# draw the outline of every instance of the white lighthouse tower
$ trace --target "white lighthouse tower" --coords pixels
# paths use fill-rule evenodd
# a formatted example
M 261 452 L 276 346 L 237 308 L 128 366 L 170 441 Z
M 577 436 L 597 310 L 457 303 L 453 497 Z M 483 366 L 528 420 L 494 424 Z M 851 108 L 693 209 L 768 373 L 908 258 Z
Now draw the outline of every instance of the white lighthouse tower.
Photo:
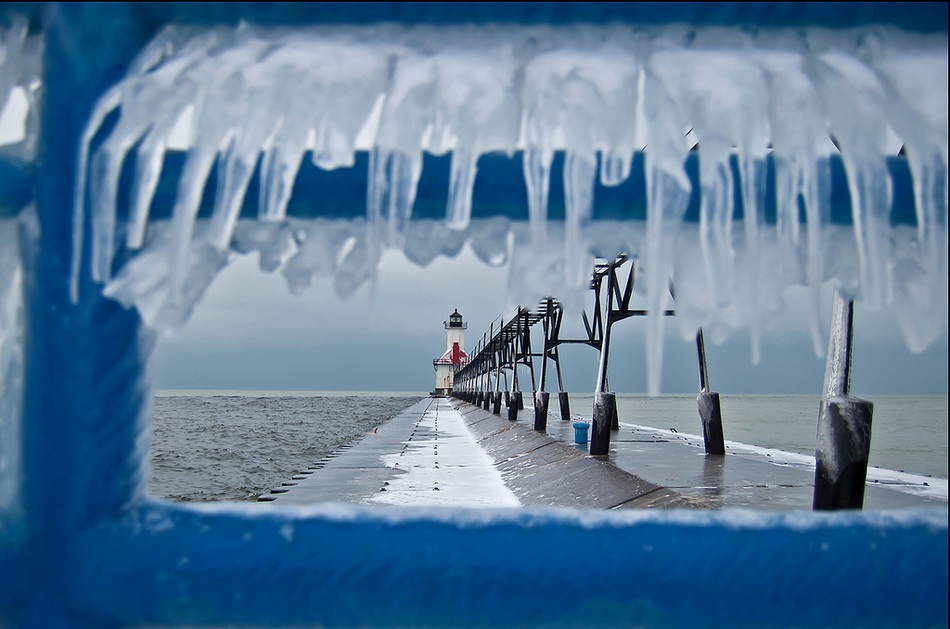
M 439 358 L 432 361 L 436 372 L 436 383 L 434 391 L 434 396 L 444 396 L 450 394 L 453 386 L 454 374 L 459 367 L 468 363 L 469 357 L 463 349 L 464 343 L 464 332 L 468 324 L 463 322 L 462 316 L 456 309 L 444 323 L 447 334 L 447 347 L 445 353 Z

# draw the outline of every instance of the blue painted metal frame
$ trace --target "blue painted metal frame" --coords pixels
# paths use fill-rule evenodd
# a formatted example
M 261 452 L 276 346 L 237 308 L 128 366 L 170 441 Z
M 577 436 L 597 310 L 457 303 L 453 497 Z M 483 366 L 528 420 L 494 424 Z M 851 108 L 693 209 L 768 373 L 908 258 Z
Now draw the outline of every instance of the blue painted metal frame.
M 9 5 L 3 10 L 27 13 L 46 38 L 42 134 L 37 168 L 0 169 L 4 202 L 20 204 L 27 193 L 35 197 L 38 235 L 24 238 L 26 324 L 20 503 L 0 514 L 0 623 L 21 627 L 166 625 L 563 626 L 723 626 L 746 625 L 927 626 L 947 624 L 948 534 L 946 510 L 874 514 L 627 513 L 370 510 L 337 505 L 293 511 L 233 505 L 200 508 L 159 502 L 147 496 L 145 480 L 151 394 L 148 360 L 156 339 L 134 313 L 105 298 L 84 270 L 77 304 L 69 296 L 76 147 L 92 103 L 157 29 L 165 22 L 229 23 L 240 17 L 271 23 L 387 19 L 554 21 L 577 19 L 744 24 L 804 21 L 838 27 L 873 18 L 921 30 L 946 25 L 946 4 L 911 9 L 869 5 L 827 8 L 729 3 L 714 5 L 547 5 L 540 14 L 533 5 L 379 5 L 267 5 L 128 4 Z

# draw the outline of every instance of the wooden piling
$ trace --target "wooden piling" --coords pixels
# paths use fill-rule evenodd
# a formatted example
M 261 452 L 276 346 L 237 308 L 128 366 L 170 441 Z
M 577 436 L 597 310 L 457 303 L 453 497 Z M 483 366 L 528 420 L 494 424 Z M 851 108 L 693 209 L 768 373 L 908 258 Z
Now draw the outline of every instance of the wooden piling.
M 696 339 L 699 368 L 700 390 L 697 400 L 703 432 L 705 451 L 706 455 L 725 455 L 725 449 L 721 409 L 719 392 L 710 391 L 710 389 L 702 328 L 697 333 Z
M 561 418 L 562 421 L 569 421 L 571 418 L 569 396 L 569 392 L 561 390 L 558 394 L 559 405 Z
M 823 399 L 819 417 L 813 509 L 818 510 L 862 509 L 863 505 L 869 457 L 873 403 L 850 397 L 839 397 Z
M 844 300 L 835 288 L 832 307 L 832 321 L 829 339 L 828 355 L 818 422 L 818 438 L 816 448 L 816 467 L 813 506 L 814 510 L 862 509 L 869 456 L 873 403 L 850 396 L 850 383 L 853 343 L 853 302 Z
M 612 424 L 612 418 L 616 412 L 616 403 L 615 394 L 606 392 L 597 392 L 594 397 L 590 450 L 590 455 L 607 455 L 609 451 L 610 439 L 610 428 Z
M 522 391 L 515 391 L 511 393 L 511 402 L 508 406 L 508 421 L 517 421 L 519 409 L 523 408 Z
M 550 397 L 550 393 L 545 391 L 539 391 L 535 393 L 535 418 L 534 429 L 538 431 L 546 431 L 549 401 Z

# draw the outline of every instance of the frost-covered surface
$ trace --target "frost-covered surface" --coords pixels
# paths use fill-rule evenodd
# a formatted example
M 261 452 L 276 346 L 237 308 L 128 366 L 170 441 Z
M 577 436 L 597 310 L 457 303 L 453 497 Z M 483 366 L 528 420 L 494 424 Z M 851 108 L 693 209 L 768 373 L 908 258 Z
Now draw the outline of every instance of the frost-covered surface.
M 18 244 L 19 230 L 19 218 L 6 219 L 0 218 L 0 512 L 12 508 L 16 502 L 19 473 L 19 448 L 23 371 L 23 324 L 22 263 Z
M 443 400 L 436 400 L 419 421 L 418 426 L 423 432 L 409 441 L 401 452 L 382 456 L 385 465 L 403 473 L 391 481 L 385 489 L 373 498 L 374 502 L 393 505 L 476 507 L 519 507 L 521 502 L 505 484 L 493 461 L 477 442 L 463 420 L 459 411 Z
M 12 157 L 29 161 L 34 157 L 38 135 L 37 92 L 40 86 L 39 78 L 42 54 L 42 38 L 28 35 L 28 24 L 25 18 L 15 17 L 7 28 L 0 28 L 0 157 Z
M 710 511 L 680 509 L 668 510 L 634 509 L 609 511 L 545 507 L 501 508 L 426 506 L 386 509 L 339 503 L 321 503 L 313 505 L 292 505 L 280 508 L 280 518 L 292 521 L 317 517 L 334 522 L 351 522 L 370 521 L 394 524 L 438 522 L 466 528 L 475 528 L 517 523 L 531 527 L 555 523 L 569 524 L 589 529 L 621 527 L 642 523 L 690 526 L 700 528 L 718 528 L 761 530 L 776 528 L 803 531 L 860 526 L 881 527 L 899 527 L 924 526 L 940 531 L 948 529 L 947 508 L 912 508 L 896 510 L 852 511 L 835 513 L 800 511 L 779 512 L 732 508 Z M 275 519 L 275 511 L 256 503 L 201 503 L 187 507 L 197 513 L 219 515 L 235 515 L 262 520 Z M 167 527 L 171 521 L 158 510 L 152 511 L 152 518 L 127 522 L 134 528 L 153 529 Z
M 352 166 L 358 150 L 370 151 L 366 207 L 353 207 L 353 221 L 366 221 L 362 239 L 334 269 L 342 293 L 371 276 L 383 247 L 411 248 L 412 210 L 425 152 L 452 155 L 445 226 L 429 235 L 430 248 L 454 247 L 469 225 L 476 162 L 483 153 L 522 151 L 529 215 L 526 233 L 515 240 L 528 251 L 511 298 L 525 304 L 540 291 L 568 300 L 585 288 L 592 255 L 634 254 L 650 312 L 668 307 L 667 279 L 673 277 L 684 328 L 714 327 L 720 336 L 748 328 L 757 349 L 759 331 L 776 310 L 781 289 L 791 284 L 810 285 L 816 318 L 821 282 L 833 277 L 844 294 L 894 311 L 912 350 L 927 348 L 947 327 L 947 36 L 911 34 L 885 27 L 829 31 L 813 27 L 783 31 L 677 27 L 573 26 L 569 28 L 501 26 L 404 27 L 390 26 L 266 30 L 244 25 L 234 29 L 166 28 L 135 60 L 126 78 L 102 96 L 86 128 L 75 205 L 92 213 L 92 276 L 140 307 L 152 327 L 171 328 L 184 321 L 209 278 L 227 261 L 241 207 L 260 158 L 259 220 L 281 233 L 266 250 L 275 264 L 299 242 L 297 229 L 285 229 L 287 207 L 302 160 L 308 153 L 316 167 L 330 169 Z M 595 178 L 608 187 L 629 178 L 634 152 L 644 151 L 648 216 L 635 247 L 591 219 Z M 918 226 L 902 232 L 890 226 L 891 187 L 886 159 L 903 147 L 913 174 Z M 148 214 L 166 154 L 173 148 L 188 151 L 169 225 L 151 231 Z M 840 234 L 829 227 L 831 155 L 841 155 L 852 201 L 852 225 Z M 700 148 L 701 217 L 697 229 L 680 229 L 691 189 L 683 161 L 696 143 Z M 546 222 L 553 152 L 564 151 L 565 220 L 555 227 Z M 659 390 L 664 316 L 651 316 L 647 340 L 651 392 Z M 117 220 L 116 203 L 121 166 L 133 151 L 137 159 L 128 221 Z M 216 162 L 220 173 L 212 218 L 199 228 L 195 220 L 205 183 Z M 768 225 L 764 219 L 765 158 L 774 159 L 777 222 Z M 112 273 L 116 245 L 139 251 L 141 262 Z M 90 142 L 114 112 L 118 120 L 100 146 Z M 509 230 L 499 230 L 490 241 L 499 251 L 509 243 Z M 734 208 L 741 199 L 745 219 L 734 221 Z M 822 352 L 818 320 L 814 320 L 815 347 Z M 740 178 L 735 182 L 729 160 L 737 160 Z

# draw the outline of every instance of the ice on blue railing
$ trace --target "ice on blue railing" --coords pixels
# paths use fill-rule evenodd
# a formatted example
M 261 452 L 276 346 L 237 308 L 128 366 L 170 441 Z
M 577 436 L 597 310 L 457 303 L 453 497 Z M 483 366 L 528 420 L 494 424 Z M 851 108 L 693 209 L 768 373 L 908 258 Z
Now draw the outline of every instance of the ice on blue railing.
M 19 218 L 0 218 L 0 515 L 12 508 L 17 496 L 17 480 L 19 476 L 19 432 L 20 406 L 22 397 L 23 333 L 24 320 L 22 292 L 22 268 L 19 244 Z
M 18 496 L 20 424 L 23 376 L 23 336 L 24 332 L 23 273 L 20 239 L 21 216 L 29 213 L 19 208 L 0 208 L 0 516 L 15 508 Z M 25 19 L 14 17 L 7 26 L 0 28 L 0 160 L 26 162 L 34 159 L 38 135 L 36 99 L 42 47 L 40 38 L 28 35 L 28 25 Z
M 383 249 L 396 246 L 421 263 L 458 250 L 467 238 L 486 263 L 512 262 L 511 300 L 524 303 L 551 293 L 571 303 L 586 289 L 592 256 L 625 252 L 637 258 L 648 319 L 650 389 L 657 391 L 669 280 L 673 277 L 681 331 L 688 337 L 701 325 L 716 339 L 749 328 L 757 353 L 759 330 L 781 307 L 781 290 L 797 283 L 811 288 L 815 352 L 823 351 L 818 315 L 821 283 L 833 279 L 845 295 L 894 311 L 912 350 L 924 349 L 947 328 L 947 37 L 906 33 L 882 27 L 829 31 L 813 28 L 778 31 L 680 27 L 575 26 L 331 27 L 289 31 L 242 26 L 232 29 L 167 28 L 138 56 L 125 78 L 102 96 L 89 122 L 80 155 L 76 207 L 92 215 L 91 275 L 118 299 L 137 306 L 148 324 L 162 330 L 179 325 L 233 250 L 260 251 L 270 270 L 281 268 L 295 291 L 317 274 L 331 272 L 342 295 L 371 278 Z M 351 166 L 359 150 L 370 151 L 366 208 L 354 208 L 350 228 L 333 222 L 295 223 L 285 216 L 294 181 L 306 153 L 323 170 Z M 528 225 L 470 218 L 477 159 L 486 153 L 522 151 L 529 212 Z M 646 223 L 591 221 L 595 178 L 608 187 L 629 178 L 634 152 L 643 150 L 648 207 Z M 410 220 L 425 153 L 451 154 L 449 193 L 444 224 Z M 914 178 L 917 228 L 890 225 L 891 189 L 886 159 L 904 148 Z M 149 210 L 168 150 L 188 151 L 170 220 L 149 221 Z M 830 157 L 842 158 L 853 203 L 851 226 L 830 225 Z M 554 152 L 564 151 L 565 220 L 554 226 L 546 221 Z M 697 142 L 700 146 L 700 222 L 683 227 L 691 187 L 683 163 Z M 116 201 L 123 164 L 132 151 L 137 155 L 129 220 L 117 220 Z M 237 218 L 260 157 L 259 227 L 241 227 Z M 195 221 L 204 187 L 216 161 L 220 172 L 211 220 Z M 774 159 L 777 220 L 765 223 L 764 200 L 767 155 Z M 138 253 L 112 275 L 116 244 Z M 115 124 L 95 149 L 90 143 L 112 118 Z M 741 198 L 745 218 L 734 221 L 735 207 Z M 77 263 L 83 221 L 77 217 Z M 738 162 L 739 182 L 733 181 L 732 159 Z
M 32 160 L 35 154 L 38 134 L 37 95 L 42 55 L 42 38 L 28 35 L 28 25 L 27 20 L 16 16 L 6 28 L 0 28 L 0 156 L 27 161 Z

